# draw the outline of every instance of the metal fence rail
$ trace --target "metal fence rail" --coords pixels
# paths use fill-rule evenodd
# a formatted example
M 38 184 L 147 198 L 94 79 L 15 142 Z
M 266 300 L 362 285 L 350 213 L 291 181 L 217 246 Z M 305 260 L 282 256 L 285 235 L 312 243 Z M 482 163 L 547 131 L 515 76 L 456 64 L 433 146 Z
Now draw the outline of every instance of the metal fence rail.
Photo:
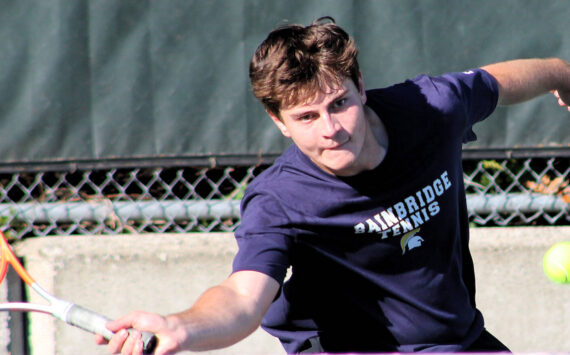
M 269 165 L 254 166 L 115 168 L 107 169 L 5 173 L 0 174 L 0 227 L 12 238 L 49 235 L 137 233 L 148 232 L 192 232 L 233 231 L 240 224 L 239 203 L 246 185 Z M 464 160 L 464 173 L 470 218 L 473 225 L 570 225 L 569 157 L 486 160 Z

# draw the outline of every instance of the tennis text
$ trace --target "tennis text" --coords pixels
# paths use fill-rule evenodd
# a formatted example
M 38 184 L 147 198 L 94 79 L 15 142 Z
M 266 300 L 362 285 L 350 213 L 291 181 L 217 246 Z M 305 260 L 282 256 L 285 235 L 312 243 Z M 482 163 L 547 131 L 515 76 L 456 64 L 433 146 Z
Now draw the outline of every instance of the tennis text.
M 437 199 L 445 193 L 452 185 L 449 179 L 447 170 L 430 184 L 422 188 L 412 195 L 367 219 L 363 222 L 359 223 L 354 226 L 354 232 L 357 234 L 380 234 L 383 239 L 393 236 L 398 236 L 410 232 L 424 224 L 441 211 Z

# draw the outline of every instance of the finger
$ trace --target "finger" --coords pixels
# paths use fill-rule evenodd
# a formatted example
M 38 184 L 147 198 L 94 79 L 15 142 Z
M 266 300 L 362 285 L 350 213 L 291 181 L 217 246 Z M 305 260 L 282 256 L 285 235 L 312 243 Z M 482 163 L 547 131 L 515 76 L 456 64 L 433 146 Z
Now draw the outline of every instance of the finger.
M 133 355 L 142 355 L 143 353 L 143 343 L 142 339 L 140 339 L 135 343 L 133 351 Z
M 121 354 L 124 355 L 142 355 L 142 347 L 141 345 L 140 350 L 141 351 L 137 352 L 137 344 L 142 344 L 141 334 L 140 332 L 135 330 L 131 330 L 129 337 L 128 337 L 123 346 Z
M 125 342 L 127 339 L 129 335 L 128 331 L 125 329 L 121 329 L 112 337 L 108 343 L 107 348 L 110 354 L 120 354 Z
M 128 314 L 115 320 L 112 320 L 106 323 L 106 327 L 113 332 L 117 332 L 121 329 L 125 329 L 133 328 L 139 315 L 139 312 L 132 312 Z
M 558 105 L 562 107 L 567 107 L 570 112 L 570 101 L 568 97 L 567 96 L 563 97 L 558 90 L 553 90 L 552 92 L 555 97 L 557 100 Z
M 569 104 L 570 102 L 566 100 L 560 99 L 558 99 L 558 104 L 563 107 L 570 107 Z
M 104 345 L 108 343 L 108 341 L 102 336 L 98 334 L 95 334 L 94 338 L 97 345 Z

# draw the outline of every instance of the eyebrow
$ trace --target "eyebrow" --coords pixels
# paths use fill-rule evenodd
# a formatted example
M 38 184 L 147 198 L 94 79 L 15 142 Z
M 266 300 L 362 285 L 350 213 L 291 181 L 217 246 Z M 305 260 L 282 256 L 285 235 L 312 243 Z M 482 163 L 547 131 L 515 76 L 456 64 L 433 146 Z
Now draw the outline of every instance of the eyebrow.
M 344 96 L 349 92 L 349 89 L 343 86 L 338 90 L 338 94 L 335 95 L 327 104 L 327 106 L 343 97 Z M 293 118 L 298 118 L 302 117 L 307 114 L 312 112 L 315 110 L 309 109 L 305 109 L 297 113 L 292 113 L 291 116 Z

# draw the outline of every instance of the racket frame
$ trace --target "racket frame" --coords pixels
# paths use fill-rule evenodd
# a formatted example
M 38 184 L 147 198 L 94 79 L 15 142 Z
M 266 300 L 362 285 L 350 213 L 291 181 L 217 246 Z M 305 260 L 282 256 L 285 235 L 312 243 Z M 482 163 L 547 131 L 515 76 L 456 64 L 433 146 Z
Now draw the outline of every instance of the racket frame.
M 14 302 L 0 303 L 0 311 L 21 311 L 26 312 L 31 311 L 49 314 L 66 323 L 92 333 L 102 335 L 105 339 L 110 340 L 115 334 L 104 326 L 111 319 L 97 313 L 77 305 L 71 302 L 60 299 L 50 293 L 38 284 L 25 269 L 12 250 L 1 231 L 0 232 L 0 258 L 5 259 L 0 261 L 0 283 L 3 281 L 8 269 L 8 264 L 12 266 L 24 282 L 39 295 L 49 303 L 49 305 L 35 304 L 23 302 Z M 155 335 L 149 332 L 141 332 L 144 350 L 144 354 L 149 354 L 153 352 L 158 340 Z

